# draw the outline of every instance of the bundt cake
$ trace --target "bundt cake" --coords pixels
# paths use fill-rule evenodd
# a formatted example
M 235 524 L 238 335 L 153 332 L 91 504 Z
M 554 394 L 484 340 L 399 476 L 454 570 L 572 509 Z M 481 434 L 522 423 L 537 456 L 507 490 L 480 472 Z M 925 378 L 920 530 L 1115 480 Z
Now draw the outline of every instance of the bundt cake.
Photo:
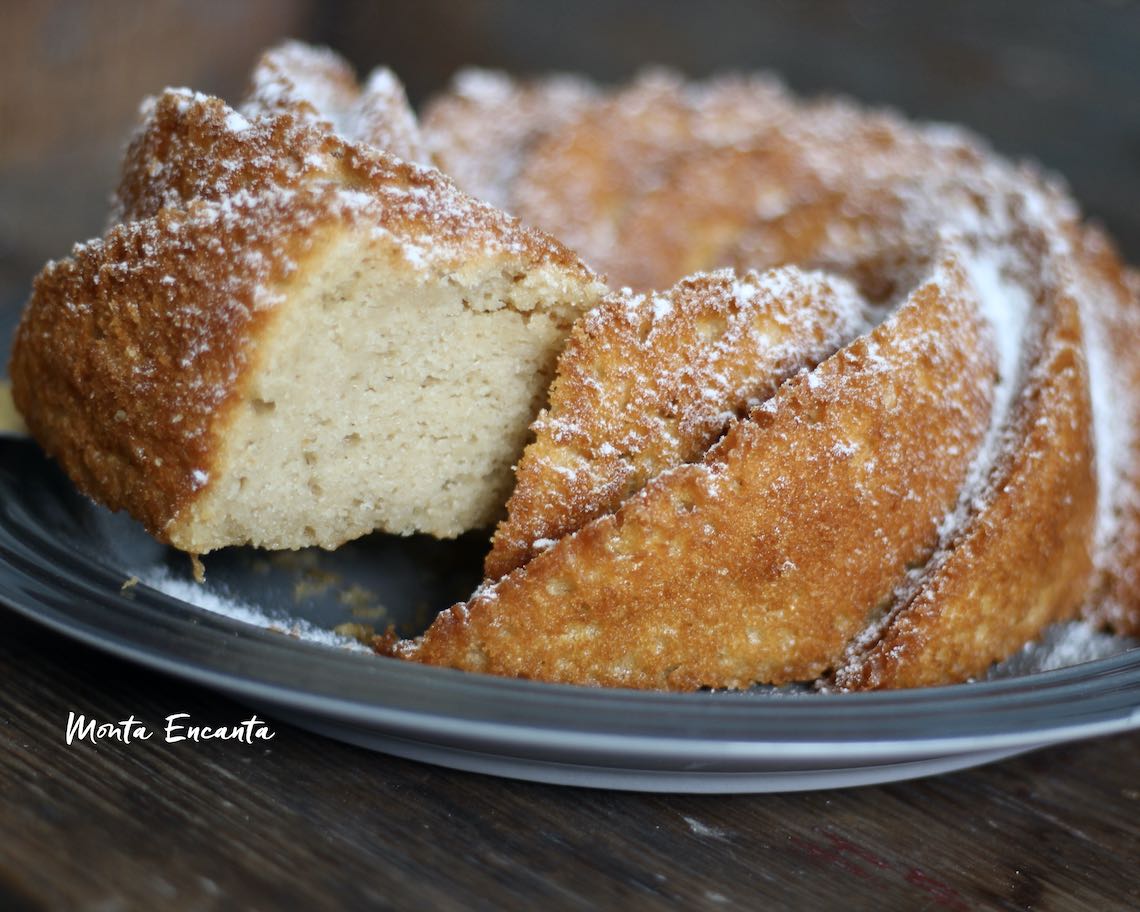
M 89 495 L 115 509 L 126 508 L 161 539 L 194 554 L 246 543 L 270 548 L 331 547 L 375 529 L 449 537 L 494 523 L 510 490 L 511 474 L 571 323 L 604 293 L 597 277 L 562 245 L 461 192 L 443 175 L 329 130 L 346 110 L 382 112 L 372 88 L 358 95 L 335 66 L 317 67 L 327 56 L 289 47 L 260 64 L 245 115 L 214 98 L 170 90 L 145 106 L 143 122 L 128 150 L 111 229 L 40 273 L 18 330 L 11 365 L 14 398 L 33 435 Z M 348 121 L 368 124 L 368 137 L 385 131 L 362 114 Z
M 1120 633 L 1140 633 L 1140 279 L 1080 214 L 1059 180 L 1000 158 L 963 129 L 916 124 L 842 100 L 799 101 L 768 76 L 730 76 L 697 83 L 657 69 L 612 92 L 565 75 L 519 83 L 502 74 L 467 70 L 416 119 L 395 76 L 380 69 L 361 87 L 336 55 L 290 42 L 262 57 L 242 105 L 174 89 L 147 103 L 127 154 L 107 233 L 41 273 L 17 334 L 11 369 L 15 401 L 34 435 L 92 497 L 136 515 L 160 538 L 195 554 L 231 544 L 329 547 L 374 529 L 450 536 L 498 521 L 481 586 L 414 639 L 377 638 L 377 651 L 411 661 L 556 682 L 659 689 L 730 688 L 805 680 L 842 691 L 939 684 L 975 677 L 1056 621 L 1081 616 Z
M 787 382 L 746 420 L 736 422 L 700 460 L 662 473 L 617 509 L 553 544 L 520 569 L 480 592 L 465 606 L 442 614 L 413 649 L 422 661 L 497 673 L 603 685 L 683 689 L 747 686 L 757 680 L 779 683 L 813 679 L 836 664 L 849 640 L 863 629 L 869 611 L 889 597 L 908 566 L 928 560 L 937 542 L 939 522 L 953 507 L 983 439 L 993 404 L 993 389 L 978 378 L 993 377 L 998 367 L 994 341 L 956 254 L 950 253 L 892 317 L 814 369 Z
M 1085 227 L 1058 181 L 1000 159 L 964 131 L 940 125 L 919 126 L 842 101 L 797 103 L 767 81 L 724 80 L 692 85 L 656 73 L 590 106 L 534 146 L 511 188 L 516 212 L 567 240 L 614 279 L 642 289 L 661 288 L 693 269 L 766 267 L 790 262 L 853 282 L 882 322 L 812 367 L 819 354 L 802 351 L 803 367 L 740 420 L 741 399 L 714 385 L 700 413 L 728 415 L 723 437 L 695 458 L 664 424 L 665 447 L 649 442 L 650 457 L 630 456 L 625 404 L 645 400 L 650 423 L 662 414 L 657 389 L 678 387 L 672 347 L 716 345 L 675 326 L 616 373 L 607 350 L 637 349 L 626 325 L 657 326 L 647 315 L 624 317 L 613 297 L 576 328 L 519 473 L 508 517 L 497 533 L 485 582 L 469 601 L 443 612 L 421 638 L 378 643 L 384 652 L 423 662 L 545 680 L 649 688 L 738 687 L 821 677 L 839 690 L 952 683 L 981 673 L 1053 622 L 1083 612 L 1125 633 L 1140 625 L 1137 578 L 1137 282 L 1102 235 Z M 729 91 L 754 100 L 731 134 L 718 136 L 712 98 Z M 666 397 L 672 421 L 685 423 L 679 399 Z M 602 401 L 615 404 L 605 423 L 594 412 Z

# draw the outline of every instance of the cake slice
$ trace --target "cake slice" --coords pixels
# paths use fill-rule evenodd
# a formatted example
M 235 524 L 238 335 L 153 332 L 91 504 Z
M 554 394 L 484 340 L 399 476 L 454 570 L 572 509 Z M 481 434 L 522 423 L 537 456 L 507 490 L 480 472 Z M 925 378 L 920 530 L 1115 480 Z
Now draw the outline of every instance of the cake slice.
M 114 509 L 127 509 L 159 538 L 194 554 L 241 543 L 271 548 L 331 547 L 376 529 L 447 537 L 494 523 L 511 488 L 511 465 L 519 457 L 572 321 L 605 292 L 598 278 L 562 245 L 458 191 L 445 176 L 303 122 L 290 111 L 247 118 L 216 99 L 179 91 L 158 100 L 156 125 L 132 146 L 117 213 L 124 221 L 41 272 L 17 333 L 11 367 L 14 398 L 32 433 L 86 493 Z
M 868 308 L 847 280 L 788 267 L 737 276 L 731 269 L 691 276 L 664 293 L 636 294 L 627 289 L 609 295 L 576 326 L 559 361 L 549 406 L 534 424 L 536 439 L 527 447 L 516 471 L 516 485 L 508 505 L 508 517 L 497 528 L 484 568 L 491 581 L 528 562 L 537 553 L 596 517 L 612 512 L 656 475 L 683 463 L 697 461 L 733 421 L 772 396 L 782 382 L 801 370 L 812 368 L 868 327 Z
M 420 639 L 409 641 L 380 640 L 379 650 L 416 661 L 502 675 L 569 683 L 661 689 L 724 688 L 813 679 L 839 662 L 847 644 L 891 597 L 906 567 L 925 564 L 939 542 L 941 521 L 954 506 L 991 422 L 997 359 L 993 333 L 958 251 L 949 250 L 890 318 L 813 369 L 790 380 L 770 399 L 732 427 L 701 461 L 660 474 L 612 514 L 591 521 L 495 583 L 482 586 L 469 601 L 442 612 Z

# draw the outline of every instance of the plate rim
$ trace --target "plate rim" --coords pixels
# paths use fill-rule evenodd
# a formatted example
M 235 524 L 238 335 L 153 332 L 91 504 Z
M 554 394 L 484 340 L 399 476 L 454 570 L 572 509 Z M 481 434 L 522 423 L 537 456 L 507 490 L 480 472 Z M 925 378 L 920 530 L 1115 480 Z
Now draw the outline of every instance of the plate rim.
M 679 764 L 703 758 L 724 768 L 782 759 L 790 764 L 840 750 L 847 759 L 889 758 L 895 761 L 999 749 L 1020 749 L 1140 728 L 1140 648 L 1061 669 L 1006 679 L 919 689 L 847 694 L 666 693 L 615 688 L 605 689 L 487 676 L 343 651 L 297 640 L 198 607 L 140 583 L 125 596 L 120 588 L 124 573 L 85 558 L 86 579 L 68 578 L 43 546 L 46 528 L 22 538 L 17 531 L 32 532 L 15 496 L 0 502 L 0 604 L 61 634 L 134 663 L 253 702 L 442 746 L 478 745 L 517 757 L 574 756 L 610 764 L 643 760 Z M 0 464 L 0 488 L 13 489 L 14 467 Z M 176 636 L 180 652 L 162 637 Z

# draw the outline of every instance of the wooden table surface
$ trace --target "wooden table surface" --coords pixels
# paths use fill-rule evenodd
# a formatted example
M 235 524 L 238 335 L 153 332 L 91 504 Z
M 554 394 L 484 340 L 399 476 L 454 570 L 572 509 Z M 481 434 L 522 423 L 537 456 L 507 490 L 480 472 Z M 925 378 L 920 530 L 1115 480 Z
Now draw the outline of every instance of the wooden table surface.
M 157 729 L 169 713 L 188 712 L 198 721 L 230 725 L 249 716 L 249 710 L 205 691 L 108 657 L 0 611 L 0 909 L 173 910 L 388 907 L 413 909 L 792 908 L 1109 910 L 1140 908 L 1140 733 L 1053 748 L 976 770 L 887 786 L 786 795 L 668 796 L 564 788 L 503 780 L 404 761 L 338 743 L 273 722 L 274 740 L 253 745 L 231 742 L 64 743 L 68 712 L 116 720 L 132 714 Z

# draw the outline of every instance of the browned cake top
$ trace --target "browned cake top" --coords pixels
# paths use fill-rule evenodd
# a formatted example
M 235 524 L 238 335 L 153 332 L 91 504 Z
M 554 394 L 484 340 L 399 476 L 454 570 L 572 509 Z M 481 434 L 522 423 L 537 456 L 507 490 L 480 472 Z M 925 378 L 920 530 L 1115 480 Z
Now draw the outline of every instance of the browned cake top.
M 997 344 L 993 369 L 957 364 L 992 395 L 993 407 L 943 513 L 934 517 L 934 536 L 906 559 L 888 592 L 853 594 L 896 527 L 841 510 L 818 511 L 807 459 L 824 485 L 830 464 L 815 447 L 814 417 L 775 431 L 761 411 L 731 428 L 710 454 L 744 434 L 756 448 L 739 472 L 785 471 L 762 498 L 696 502 L 705 531 L 687 525 L 699 460 L 674 453 L 638 494 L 595 464 L 608 446 L 622 453 L 626 426 L 618 417 L 586 434 L 599 401 L 646 402 L 652 418 L 655 367 L 668 374 L 669 345 L 685 337 L 682 326 L 666 336 L 659 360 L 633 357 L 625 381 L 603 353 L 623 346 L 623 323 L 612 319 L 590 341 L 602 354 L 571 345 L 531 448 L 520 464 L 514 507 L 487 565 L 492 579 L 467 603 L 444 613 L 420 641 L 383 646 L 409 658 L 528 677 L 637 686 L 740 686 L 752 668 L 762 681 L 828 670 L 840 687 L 882 687 L 956 680 L 975 674 L 1050 623 L 1106 598 L 1117 630 L 1140 624 L 1140 588 L 1129 568 L 1140 556 L 1137 462 L 1140 416 L 1135 354 L 1118 341 L 1135 331 L 1137 296 L 1112 249 L 1081 227 L 1079 212 L 1060 182 L 1031 167 L 1004 162 L 964 129 L 920 124 L 837 100 L 800 103 L 763 78 L 690 83 L 655 72 L 585 105 L 527 150 L 509 191 L 521 216 L 560 235 L 617 281 L 659 290 L 694 269 L 767 267 L 790 262 L 847 278 L 885 313 L 914 298 L 941 250 L 959 249 L 966 290 Z M 813 567 L 833 585 L 812 595 L 816 622 L 807 619 L 803 589 L 775 598 L 751 569 L 773 537 L 783 542 L 803 525 L 814 531 L 816 547 L 790 563 Z M 954 385 L 930 353 L 900 369 L 914 405 L 931 393 L 952 412 L 970 415 L 968 387 Z M 819 420 L 838 414 L 859 425 L 875 409 L 830 399 L 847 375 L 832 368 L 865 343 L 858 339 L 806 376 L 829 404 Z M 931 425 L 912 453 L 930 472 L 952 475 L 963 446 L 948 440 L 928 448 L 954 421 Z M 881 413 L 874 439 L 904 439 L 924 417 L 910 410 Z M 858 604 L 846 649 L 816 651 L 819 630 L 840 624 L 853 596 Z M 927 487 L 877 472 L 865 482 L 909 505 Z M 766 626 L 790 615 L 781 652 L 759 653 L 781 637 Z M 768 501 L 783 503 L 764 529 L 749 525 Z M 770 401 L 778 407 L 804 380 L 787 380 Z M 870 404 L 885 391 L 873 384 L 862 391 Z M 559 390 L 578 392 L 559 404 Z
M 128 149 L 118 196 L 117 221 L 149 218 L 163 208 L 181 208 L 194 199 L 223 203 L 239 196 L 271 192 L 279 197 L 306 184 L 329 184 L 343 204 L 358 208 L 379 200 L 380 225 L 402 236 L 412 256 L 449 261 L 459 256 L 508 251 L 537 260 L 547 260 L 588 274 L 576 256 L 553 238 L 523 227 L 514 218 L 461 192 L 441 171 L 409 163 L 370 146 L 353 143 L 285 113 L 248 120 L 218 99 L 181 90 L 168 90 L 146 107 L 143 123 Z
M 679 463 L 697 460 L 734 420 L 773 395 L 781 383 L 799 371 L 814 366 L 867 327 L 870 310 L 848 281 L 782 266 L 762 274 L 722 271 L 684 279 L 668 292 L 638 295 L 627 289 L 610 295 L 576 325 L 560 361 L 549 406 L 534 423 L 536 440 L 523 454 L 506 520 L 497 528 L 486 564 L 486 577 L 496 579 L 595 517 L 612 511 L 653 477 Z
M 249 366 L 250 342 L 281 300 L 282 286 L 329 237 L 346 230 L 390 248 L 410 269 L 438 276 L 482 261 L 552 266 L 589 284 L 594 276 L 565 246 L 460 191 L 440 171 L 411 164 L 366 144 L 353 143 L 289 112 L 247 118 L 215 98 L 171 89 L 145 106 L 143 122 L 128 150 L 111 226 L 104 237 L 76 246 L 69 258 L 48 264 L 37 279 L 17 337 L 12 366 L 16 400 L 33 433 L 86 489 L 114 508 L 129 506 L 156 535 L 206 481 L 216 444 L 208 430 Z
M 515 209 L 514 190 L 519 171 L 541 139 L 574 118 L 598 98 L 598 89 L 580 77 L 556 75 L 521 83 L 500 72 L 470 69 L 458 72 L 449 89 L 428 103 L 422 118 L 423 139 L 438 166 L 470 194 L 514 213 Z
M 243 114 L 252 118 L 267 114 L 291 113 L 299 119 L 345 138 L 381 149 L 409 161 L 428 163 L 430 159 L 421 139 L 418 125 L 402 85 L 390 70 L 381 67 L 373 71 L 363 84 L 358 84 L 355 74 L 345 60 L 330 50 L 289 41 L 264 53 L 252 73 L 247 95 L 240 109 Z

